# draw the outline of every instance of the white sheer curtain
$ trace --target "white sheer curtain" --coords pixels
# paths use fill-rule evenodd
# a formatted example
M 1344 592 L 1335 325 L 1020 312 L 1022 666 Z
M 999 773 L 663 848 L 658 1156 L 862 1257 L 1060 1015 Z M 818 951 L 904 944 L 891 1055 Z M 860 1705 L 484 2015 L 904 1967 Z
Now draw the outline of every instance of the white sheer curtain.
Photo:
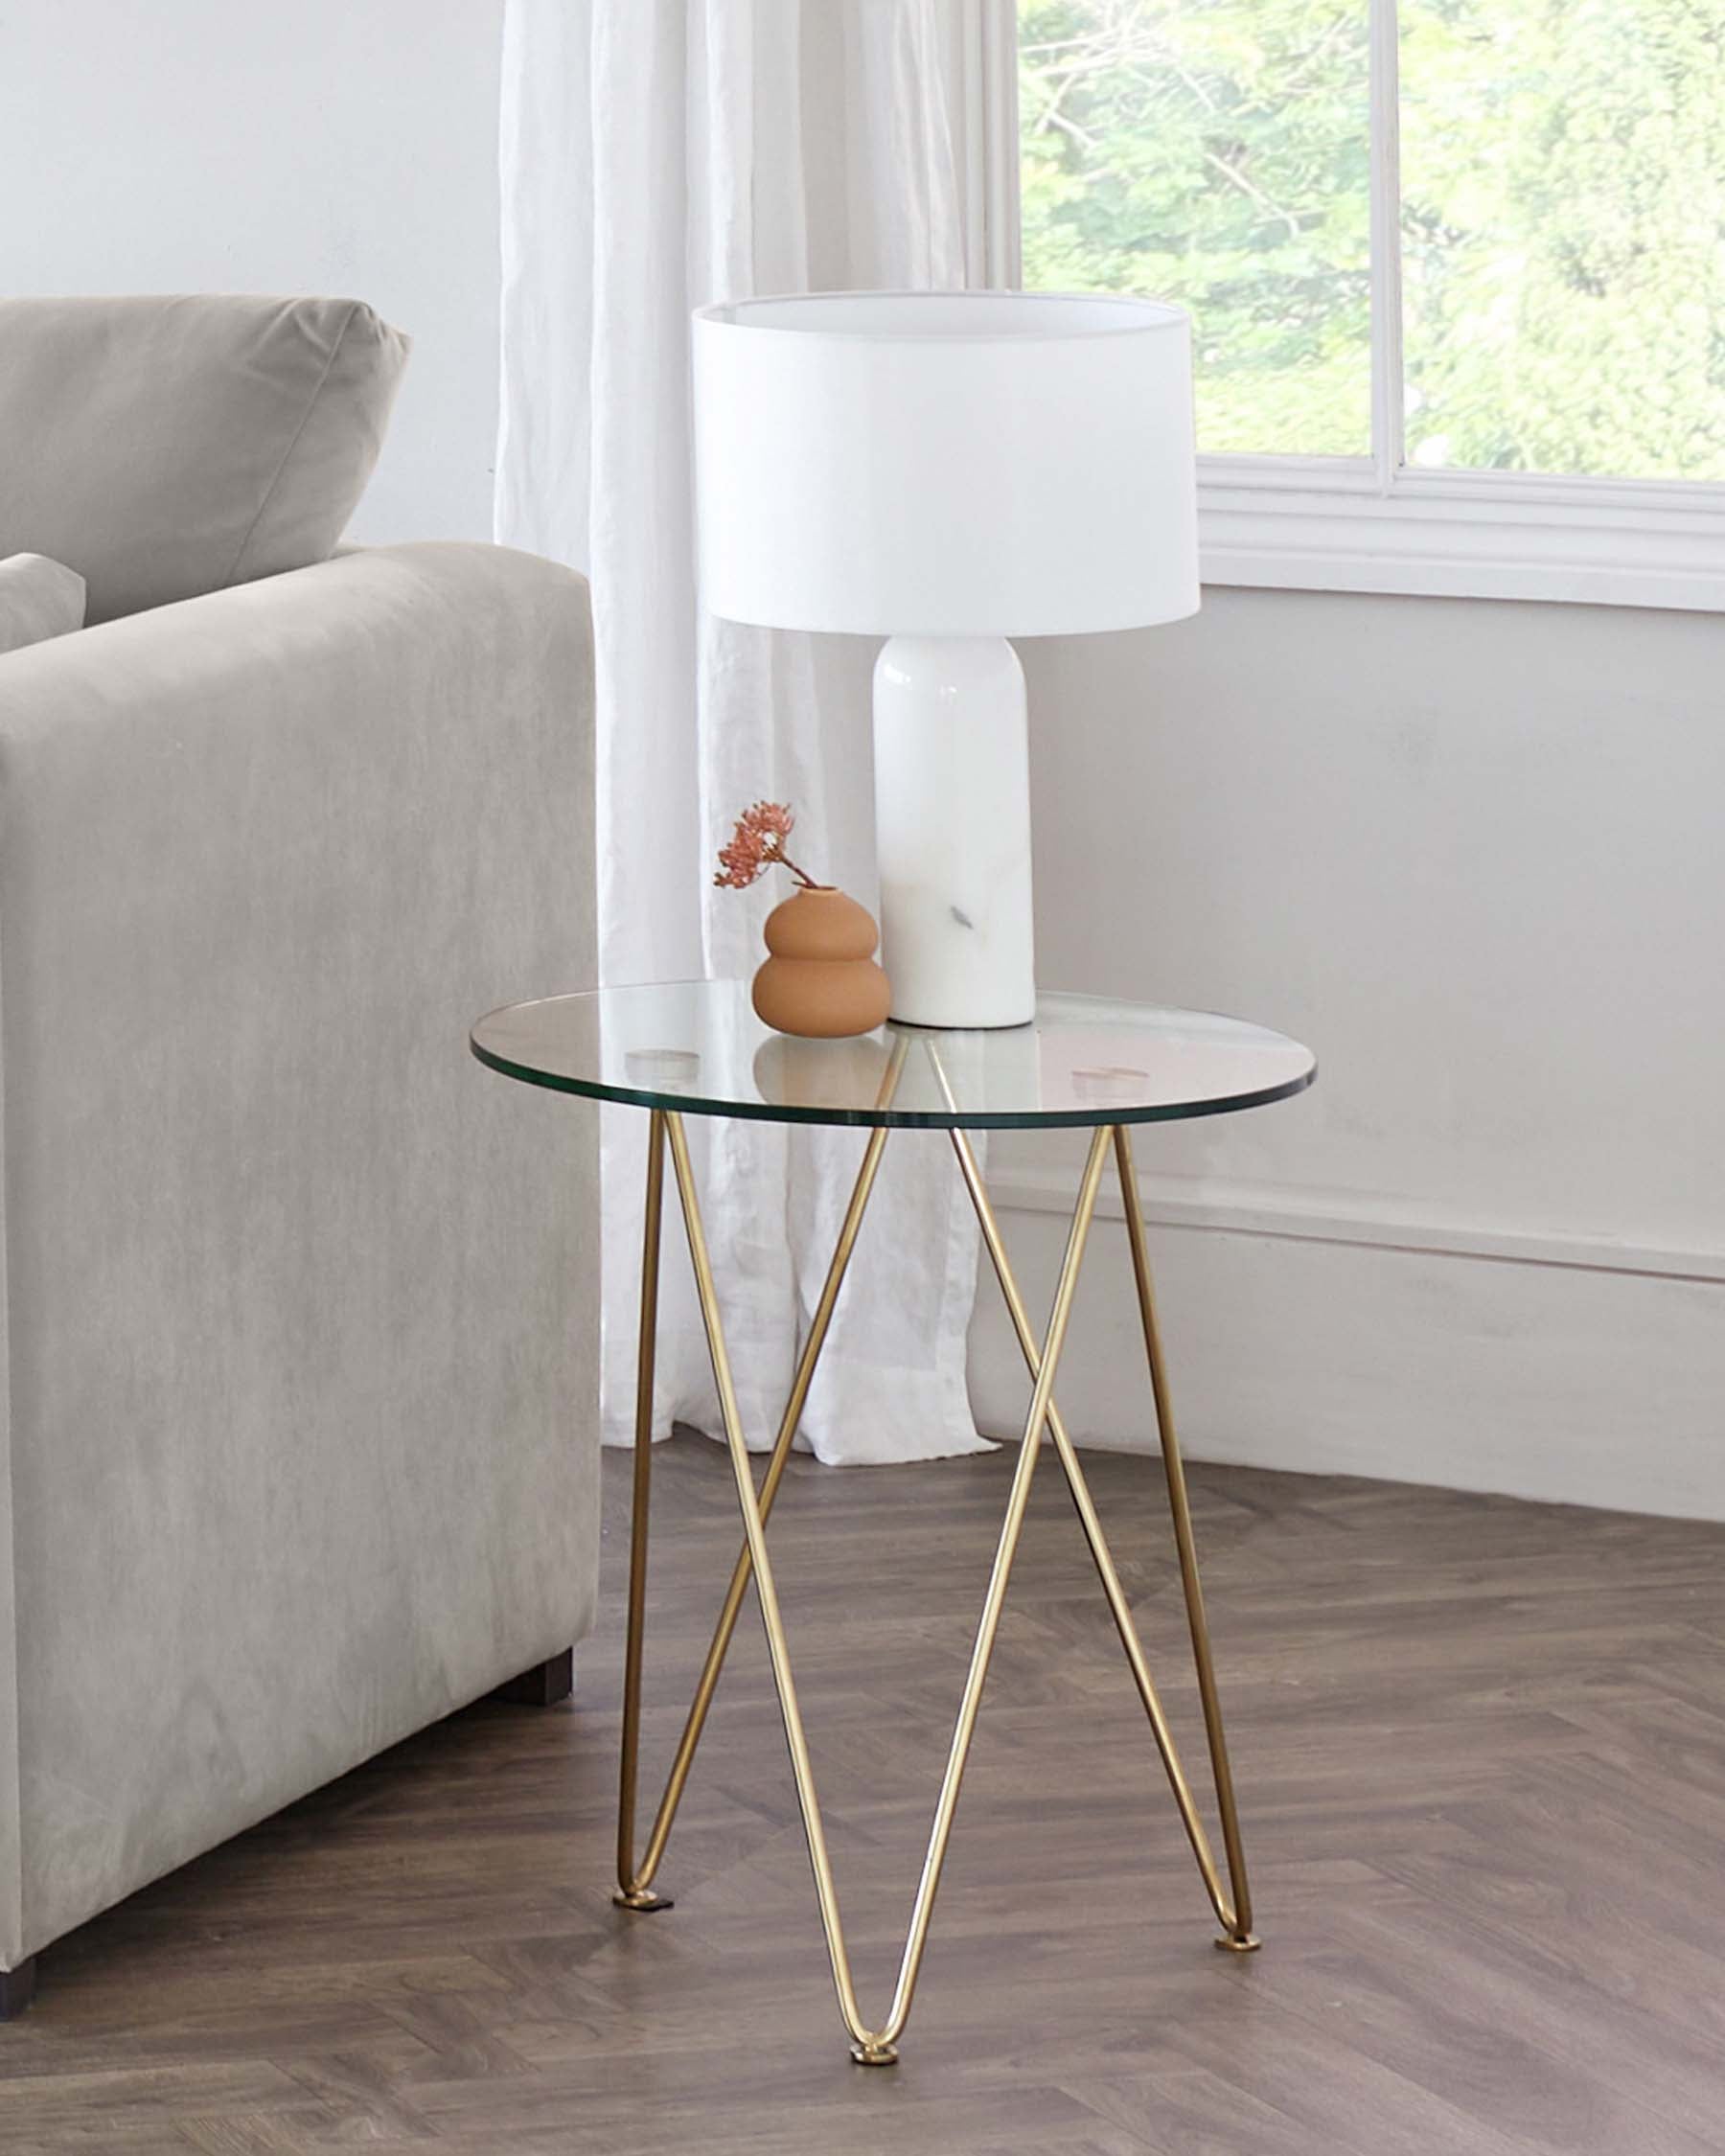
M 700 617 L 693 589 L 688 311 L 716 298 L 807 288 L 958 286 L 964 282 L 956 176 L 945 104 L 943 0 L 508 0 L 502 136 L 504 289 L 497 539 L 580 565 L 593 581 L 598 662 L 600 977 L 609 982 L 747 974 L 757 961 L 760 919 L 779 892 L 713 890 L 713 855 L 738 811 L 760 796 L 794 803 L 802 856 L 871 905 L 874 881 L 866 667 L 836 641 L 770 633 Z M 909 1132 L 892 1139 L 801 1430 L 826 1461 L 906 1459 L 978 1449 L 963 1372 L 976 1262 L 976 1233 L 941 1137 Z M 691 1122 L 733 1363 L 751 1443 L 769 1445 L 861 1151 L 861 1135 Z M 609 1442 L 631 1441 L 644 1115 L 603 1108 L 605 1425 Z M 718 1432 L 717 1407 L 678 1235 L 667 1231 L 655 1435 L 680 1419 Z

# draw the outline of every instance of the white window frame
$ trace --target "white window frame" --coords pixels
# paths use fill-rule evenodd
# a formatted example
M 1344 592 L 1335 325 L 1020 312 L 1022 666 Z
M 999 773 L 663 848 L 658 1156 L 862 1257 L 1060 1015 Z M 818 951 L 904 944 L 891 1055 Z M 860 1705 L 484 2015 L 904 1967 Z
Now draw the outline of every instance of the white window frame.
M 1370 457 L 1200 456 L 1201 572 L 1208 583 L 1263 587 L 1554 601 L 1725 612 L 1725 486 L 1696 482 L 1558 477 L 1420 469 L 1407 464 L 1401 436 L 1402 396 L 1396 0 L 1368 0 L 1370 32 L 1372 412 L 1374 451 Z M 971 279 L 977 285 L 1016 288 L 1021 283 L 1016 0 L 964 0 L 960 11 L 957 127 Z

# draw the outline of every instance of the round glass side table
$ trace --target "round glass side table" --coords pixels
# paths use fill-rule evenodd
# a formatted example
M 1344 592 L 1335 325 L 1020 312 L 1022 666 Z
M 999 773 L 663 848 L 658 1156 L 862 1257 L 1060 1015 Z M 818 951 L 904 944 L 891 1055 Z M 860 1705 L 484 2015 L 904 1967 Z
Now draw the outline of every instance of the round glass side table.
M 618 1904 L 640 1913 L 671 1907 L 654 1885 L 751 1575 L 756 1586 L 841 2016 L 859 2063 L 890 2064 L 908 2017 L 968 1754 L 1045 1429 L 1064 1473 L 1221 1934 L 1217 1946 L 1245 1953 L 1257 1945 L 1183 1468 L 1172 1417 L 1133 1161 L 1132 1125 L 1238 1112 L 1300 1093 L 1316 1076 L 1312 1053 L 1285 1037 L 1228 1017 L 1060 995 L 1042 996 L 1032 1024 L 996 1031 L 936 1031 L 889 1025 L 862 1039 L 816 1043 L 772 1034 L 754 1017 L 745 980 L 617 988 L 522 1003 L 493 1013 L 472 1028 L 472 1050 L 488 1067 L 525 1083 L 645 1109 L 649 1126 L 618 1837 Z M 893 1996 L 884 2021 L 870 2025 L 858 2004 L 765 1528 L 889 1134 L 900 1127 L 947 1130 L 1029 1374 L 1031 1396 Z M 1084 1471 L 1054 1400 L 1054 1383 L 1099 1189 L 1111 1152 L 1118 1178 L 1226 1858 L 1225 1882 L 1176 1751 Z M 742 1513 L 745 1536 L 650 1836 L 637 1863 L 634 1831 L 652 1448 L 650 1443 L 664 1165 L 669 1151 Z M 758 1490 L 740 1419 L 684 1127 L 690 1113 L 853 1127 L 868 1132 L 859 1171 Z M 1048 1322 L 1039 1341 L 1020 1293 L 969 1135 L 976 1130 L 1065 1127 L 1092 1131 Z

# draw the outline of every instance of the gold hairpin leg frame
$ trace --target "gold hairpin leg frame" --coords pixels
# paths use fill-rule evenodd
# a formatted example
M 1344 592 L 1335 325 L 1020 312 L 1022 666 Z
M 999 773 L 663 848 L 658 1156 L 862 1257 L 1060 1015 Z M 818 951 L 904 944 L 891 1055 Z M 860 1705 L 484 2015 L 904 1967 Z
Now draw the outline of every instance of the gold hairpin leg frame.
M 649 1135 L 618 1834 L 618 1905 L 643 1914 L 672 1906 L 654 1886 L 751 1576 L 756 1585 L 840 2008 L 856 2061 L 869 2065 L 892 2064 L 909 2013 L 978 1709 L 1046 1427 L 1053 1442 L 1205 1886 L 1223 1931 L 1216 1945 L 1239 1953 L 1255 1948 L 1242 1844 L 1208 1633 L 1184 1473 L 1172 1419 L 1127 1129 L 1122 1125 L 1094 1131 L 1078 1192 L 1046 1335 L 1038 1343 L 1017 1286 L 973 1147 L 962 1130 L 950 1136 L 1031 1379 L 1032 1392 L 891 2004 L 878 2028 L 863 2019 L 854 1986 L 836 1887 L 765 1529 L 872 1190 L 887 1132 L 872 1130 L 758 1492 L 743 1431 L 683 1125 L 676 1112 L 654 1111 Z M 1227 1863 L 1226 1888 L 1173 1741 L 1083 1469 L 1054 1400 L 1054 1384 L 1104 1168 L 1112 1149 L 1120 1184 Z M 633 1851 L 648 1549 L 652 1410 L 664 1156 L 670 1154 L 746 1533 L 645 1849 L 637 1865 Z M 888 1099 L 903 1065 L 908 1037 L 899 1035 L 886 1089 Z

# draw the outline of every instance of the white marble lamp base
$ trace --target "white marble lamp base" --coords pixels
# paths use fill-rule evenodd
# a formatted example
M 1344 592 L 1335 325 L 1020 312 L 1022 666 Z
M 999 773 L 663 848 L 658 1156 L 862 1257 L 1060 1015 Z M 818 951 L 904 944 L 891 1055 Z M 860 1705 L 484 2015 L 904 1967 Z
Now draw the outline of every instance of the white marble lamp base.
M 882 959 L 890 986 L 893 1020 L 932 1027 L 1002 1027 L 1028 1023 L 1035 1009 L 1029 791 L 1024 678 L 1016 653 L 1005 638 L 893 636 L 876 660 L 873 690 L 876 817 L 883 938 Z

